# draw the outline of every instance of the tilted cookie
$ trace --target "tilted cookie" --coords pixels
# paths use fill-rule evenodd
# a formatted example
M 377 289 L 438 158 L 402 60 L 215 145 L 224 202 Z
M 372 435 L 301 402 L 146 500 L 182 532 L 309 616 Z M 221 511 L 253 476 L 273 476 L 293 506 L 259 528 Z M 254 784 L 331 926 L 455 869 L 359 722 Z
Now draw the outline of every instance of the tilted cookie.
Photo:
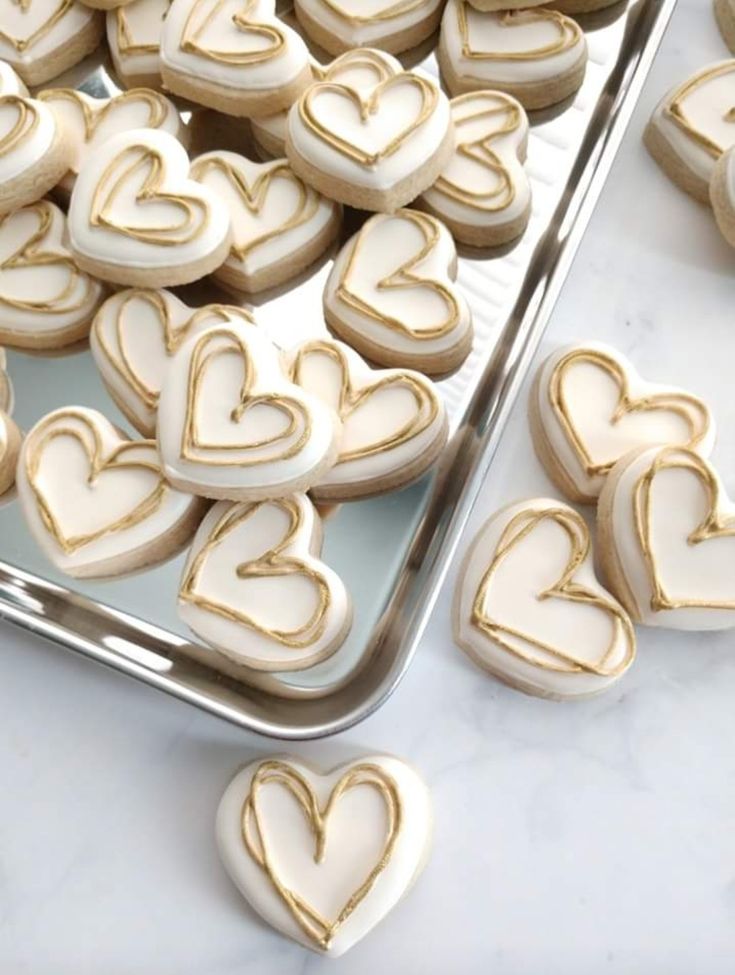
M 373 754 L 348 763 L 322 775 L 295 758 L 282 756 L 253 762 L 238 773 L 225 791 L 217 812 L 216 839 L 225 870 L 250 905 L 270 925 L 306 947 L 330 957 L 338 957 L 364 937 L 395 906 L 416 880 L 428 858 L 432 813 L 429 793 L 418 775 L 398 758 Z
M 0 347 L 0 410 L 9 415 L 12 415 L 15 402 L 14 391 L 11 379 L 8 373 L 6 352 L 4 348 Z
M 712 630 L 735 627 L 735 583 L 732 570 L 735 558 L 735 507 L 728 498 L 718 474 L 708 462 L 692 451 L 676 447 L 655 447 L 628 454 L 614 466 L 601 493 L 598 509 L 599 556 L 608 582 L 633 619 L 646 625 L 685 630 Z
M 88 333 L 91 321 L 105 294 L 103 287 L 78 267 L 68 246 L 66 220 L 62 211 L 48 200 L 42 200 L 0 218 L 0 342 L 17 348 L 38 349 L 56 349 L 84 338 Z
M 77 174 L 93 152 L 114 135 L 134 129 L 147 128 L 160 129 L 181 140 L 186 132 L 174 104 L 158 92 L 148 89 L 131 90 L 109 98 L 97 98 L 71 88 L 45 89 L 37 97 L 51 108 L 72 147 L 72 157 L 69 169 L 56 190 L 66 197 L 71 193 Z
M 158 401 L 165 374 L 172 357 L 184 340 L 214 325 L 228 322 L 253 323 L 253 318 L 246 309 L 231 305 L 211 304 L 194 309 L 167 290 L 130 289 L 118 292 L 106 300 L 95 316 L 90 335 L 90 347 L 97 366 L 112 398 L 134 427 L 145 436 L 155 437 Z
M 715 167 L 710 185 L 710 200 L 718 226 L 724 237 L 731 246 L 735 247 L 735 146 L 721 156 Z
M 113 136 L 93 152 L 77 176 L 69 209 L 69 231 L 72 248 L 80 267 L 113 283 L 158 287 L 187 283 L 215 270 L 227 257 L 231 240 L 230 218 L 226 206 L 214 192 L 189 178 L 189 159 L 182 145 L 169 133 L 152 129 L 136 129 Z
M 192 537 L 204 508 L 200 500 L 173 489 L 165 480 L 154 440 L 129 440 L 98 411 L 72 405 L 56 410 L 42 418 L 25 438 L 18 466 L 17 485 L 22 511 L 33 536 L 57 569 L 73 577 L 105 577 L 129 572 L 161 562 L 176 553 Z
M 0 407 L 0 497 L 11 489 L 15 480 L 16 468 L 22 440 L 20 432 L 16 424 L 4 410 Z
M 576 22 L 555 10 L 540 8 L 494 12 L 480 12 L 463 0 L 449 0 L 443 17 L 438 54 L 442 74 L 452 95 L 483 89 L 497 89 L 513 95 L 528 109 L 538 109 L 555 104 L 569 97 L 581 86 L 586 71 L 587 47 L 584 34 Z
M 627 452 L 646 446 L 670 444 L 691 448 L 706 457 L 711 452 L 715 438 L 715 425 L 708 408 L 701 399 L 682 389 L 649 382 L 642 378 L 625 356 L 606 344 L 591 342 L 559 348 L 547 358 L 538 371 L 530 396 L 529 417 L 536 452 L 554 483 L 572 500 L 584 503 L 595 502 L 612 467 Z
M 735 60 L 728 60 L 708 66 L 666 95 L 656 108 L 645 130 L 644 142 L 652 156 L 670 178 L 682 189 L 702 202 L 709 203 L 709 188 L 717 162 L 722 154 L 735 144 Z
M 275 0 L 174 0 L 167 15 L 161 37 L 162 77 L 168 89 L 203 105 L 234 116 L 268 115 L 290 106 L 311 81 L 308 51 L 301 37 L 275 15 Z
M 532 499 L 505 507 L 488 520 L 473 541 L 457 581 L 454 600 L 454 627 L 456 643 L 477 663 L 507 683 L 530 694 L 557 699 L 579 697 L 603 691 L 620 678 L 635 658 L 635 634 L 626 611 L 597 580 L 594 572 L 589 531 L 581 514 L 562 502 L 551 499 Z
M 200 638 L 223 653 L 234 664 L 255 670 L 281 672 L 307 669 L 334 654 L 342 644 L 351 626 L 351 600 L 339 576 L 319 559 L 322 539 L 321 522 L 313 505 L 304 494 L 295 494 L 278 499 L 255 502 L 220 502 L 213 506 L 200 526 L 184 569 L 178 595 L 180 616 Z
M 454 283 L 456 272 L 456 252 L 451 235 L 439 221 L 419 211 L 401 210 L 394 214 L 373 216 L 343 247 L 336 259 L 324 290 L 324 312 L 329 327 L 367 358 L 381 365 L 413 367 L 432 375 L 444 375 L 457 369 L 469 353 L 472 342 L 472 321 L 470 309 L 463 295 Z
M 717 21 L 720 31 L 726 43 L 732 52 L 735 53 L 735 0 L 714 0 L 714 8 Z
M 286 282 L 307 268 L 321 256 L 338 235 L 341 224 L 341 207 L 304 183 L 294 172 L 286 159 L 259 164 L 233 152 L 219 150 L 201 155 L 193 161 L 190 173 L 193 178 L 208 187 L 222 199 L 229 211 L 232 228 L 232 242 L 228 258 L 214 273 L 215 278 L 236 289 L 251 293 Z
M 443 402 L 432 382 L 419 373 L 408 370 L 375 370 L 348 346 L 340 342 L 325 338 L 305 342 L 289 355 L 292 380 L 319 398 L 336 412 L 342 424 L 339 455 L 336 463 L 310 492 L 316 500 L 337 501 L 361 498 L 398 489 L 416 480 L 433 465 L 446 442 L 447 424 Z
M 286 146 L 287 155 L 298 175 L 325 195 L 349 205 L 369 210 L 392 211 L 408 203 L 435 182 L 451 155 L 455 143 L 448 100 L 434 80 L 422 73 L 399 71 L 381 80 L 358 88 L 341 81 L 328 80 L 312 83 L 289 112 Z
M 106 16 L 106 34 L 109 49 L 116 73 L 125 87 L 161 87 L 160 39 L 164 20 L 172 0 L 132 0 L 132 2 L 108 12 Z
M 366 4 L 364 0 L 295 0 L 295 10 L 300 25 L 313 41 L 329 53 L 338 54 L 360 47 L 376 47 L 395 54 L 416 46 L 431 36 L 439 26 L 443 4 L 442 0 L 375 0 Z
M 420 197 L 420 205 L 442 220 L 458 240 L 473 246 L 496 246 L 513 240 L 523 233 L 531 215 L 531 189 L 523 164 L 525 157 L 528 132 L 528 119 L 522 106 L 512 97 L 501 92 L 479 91 L 457 96 L 451 102 L 456 141 L 454 153 L 437 181 Z
M 80 61 L 97 47 L 103 32 L 103 16 L 76 0 L 0 0 L 0 58 L 10 64 L 28 85 L 37 86 L 57 76 Z
M 210 328 L 184 342 L 172 359 L 161 391 L 158 418 L 158 440 L 167 476 L 175 485 L 207 497 L 237 500 L 257 500 L 276 497 L 307 489 L 318 483 L 336 460 L 339 428 L 335 414 L 318 399 L 290 382 L 283 371 L 278 349 L 253 325 L 238 325 L 233 322 Z

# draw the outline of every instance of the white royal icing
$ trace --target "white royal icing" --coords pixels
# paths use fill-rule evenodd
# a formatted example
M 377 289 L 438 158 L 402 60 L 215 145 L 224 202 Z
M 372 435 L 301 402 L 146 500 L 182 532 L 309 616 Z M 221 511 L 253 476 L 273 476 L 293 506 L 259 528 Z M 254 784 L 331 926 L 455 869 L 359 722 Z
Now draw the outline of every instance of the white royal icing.
M 276 347 L 255 327 L 232 324 L 217 326 L 187 340 L 174 355 L 165 380 L 159 402 L 158 430 L 159 445 L 167 474 L 172 481 L 193 483 L 204 496 L 225 497 L 247 493 L 249 498 L 280 496 L 313 477 L 315 481 L 334 449 L 335 421 L 332 412 L 313 396 L 286 380 Z
M 23 68 L 32 66 L 36 62 L 51 55 L 66 45 L 72 44 L 79 33 L 87 29 L 91 21 L 98 16 L 98 12 L 75 0 L 28 0 L 22 3 L 15 0 L 0 0 L 0 58 L 8 62 L 23 73 Z
M 138 430 L 146 436 L 155 436 L 158 397 L 171 357 L 185 339 L 217 324 L 230 321 L 251 322 L 253 317 L 246 310 L 230 305 L 211 304 L 196 308 L 190 307 L 168 290 L 128 289 L 116 293 L 104 302 L 94 319 L 90 335 L 90 347 L 96 363 L 106 383 Z
M 685 390 L 647 381 L 640 376 L 627 358 L 610 346 L 595 341 L 559 348 L 542 364 L 534 391 L 538 413 L 544 437 L 555 457 L 580 493 L 590 498 L 598 497 L 605 481 L 609 467 L 629 451 L 645 446 L 659 444 L 693 445 L 704 457 L 711 452 L 715 438 L 715 424 L 705 404 Z M 604 472 L 587 471 L 591 468 L 606 467 Z M 621 387 L 621 382 L 627 383 L 627 392 Z M 589 458 L 585 460 L 580 445 Z
M 135 0 L 106 13 L 106 30 L 108 45 L 116 71 L 123 77 L 142 77 L 151 78 L 160 75 L 160 40 L 164 19 L 170 6 L 171 0 Z
M 289 355 L 292 377 L 303 388 L 317 396 L 337 413 L 342 423 L 339 458 L 320 483 L 318 487 L 357 486 L 389 478 L 393 487 L 399 486 L 400 472 L 415 463 L 435 446 L 438 438 L 443 438 L 446 421 L 444 406 L 432 382 L 416 371 L 395 369 L 373 369 L 353 350 L 344 343 L 324 338 L 307 342 L 293 350 Z
M 340 212 L 339 206 L 304 183 L 292 170 L 286 158 L 264 163 L 255 162 L 235 153 L 222 150 L 204 154 L 192 162 L 191 175 L 212 190 L 224 201 L 230 214 L 232 229 L 232 246 L 225 264 L 215 275 L 247 288 L 250 277 L 298 259 L 298 255 L 332 224 L 337 228 L 335 222 Z
M 198 499 L 174 490 L 164 481 L 154 441 L 129 441 L 98 411 L 76 406 L 59 409 L 42 418 L 25 438 L 18 466 L 17 484 L 22 510 L 33 536 L 58 569 L 71 575 L 108 574 L 118 559 L 123 561 L 127 569 L 149 563 L 153 554 L 182 522 L 190 518 Z
M 25 85 L 10 65 L 3 61 L 0 61 L 0 95 L 11 95 L 28 96 L 29 93 Z
M 9 343 L 26 344 L 35 337 L 41 338 L 73 329 L 90 318 L 104 296 L 103 288 L 96 280 L 77 268 L 67 244 L 66 218 L 61 210 L 48 200 L 42 200 L 0 218 L 0 336 Z
M 534 83 L 550 81 L 575 69 L 586 56 L 586 40 L 574 21 L 555 11 L 536 9 L 514 11 L 482 12 L 473 8 L 466 0 L 448 0 L 442 22 L 440 43 L 442 50 L 455 74 L 466 81 L 476 81 L 478 87 L 492 88 L 494 84 Z M 550 46 L 560 49 L 545 53 Z
M 599 584 L 593 568 L 589 532 L 581 516 L 568 505 L 552 499 L 535 499 L 513 504 L 496 513 L 485 523 L 473 542 L 457 584 L 455 595 L 455 625 L 458 642 L 475 660 L 501 678 L 533 693 L 558 697 L 571 697 L 599 692 L 615 682 L 632 662 L 636 650 L 633 628 L 621 605 Z
M 723 629 L 735 626 L 735 583 L 732 569 L 735 557 L 735 507 L 728 498 L 717 472 L 696 454 L 673 447 L 647 449 L 632 457 L 624 458 L 613 472 L 614 490 L 611 501 L 612 537 L 616 559 L 635 600 L 641 622 L 647 625 L 687 630 Z M 657 461 L 684 462 L 685 467 L 664 466 L 657 469 L 650 483 L 649 558 L 645 556 L 637 527 L 635 497 L 642 498 L 641 487 Z M 673 608 L 651 605 L 654 593 L 652 564 L 670 600 L 684 605 Z M 693 536 L 711 514 L 722 529 L 721 536 L 697 540 Z M 713 479 L 719 499 L 713 512 L 709 490 L 704 482 L 706 475 Z M 697 602 L 714 605 L 692 606 Z
M 4 348 L 0 347 L 0 410 L 11 416 L 13 411 L 15 401 L 13 385 L 7 367 L 7 356 Z
M 471 329 L 471 314 L 465 298 L 452 281 L 456 252 L 451 235 L 438 220 L 417 211 L 400 210 L 393 214 L 378 214 L 369 219 L 360 231 L 345 244 L 336 259 L 324 291 L 324 303 L 338 319 L 373 343 L 393 352 L 428 355 L 440 354 L 457 346 Z M 405 281 L 406 287 L 381 288 L 381 282 L 397 274 L 407 264 L 418 281 Z M 431 248 L 421 258 L 422 251 L 429 246 L 429 241 L 433 241 Z
M 302 11 L 342 43 L 354 47 L 375 45 L 393 35 L 409 30 L 435 15 L 443 0 L 296 0 L 296 12 Z M 422 35 L 417 37 L 415 43 L 423 39 Z
M 683 165 L 698 177 L 709 183 L 719 156 L 735 144 L 735 59 L 707 66 L 665 96 L 654 111 L 651 122 Z
M 195 538 L 183 572 L 179 595 L 179 615 L 201 639 L 218 649 L 235 663 L 259 670 L 283 672 L 306 669 L 334 653 L 343 642 L 351 621 L 351 600 L 339 576 L 314 554 L 320 543 L 321 528 L 318 514 L 305 494 L 295 494 L 282 499 L 257 502 L 219 502 L 208 512 Z
M 119 266 L 166 269 L 176 265 L 194 263 L 204 259 L 219 248 L 230 233 L 229 213 L 219 197 L 206 187 L 188 178 L 189 160 L 186 151 L 172 135 L 159 130 L 137 129 L 111 137 L 91 155 L 77 177 L 69 209 L 69 230 L 74 249 L 92 259 Z M 138 198 L 156 164 L 160 165 L 162 181 L 158 192 L 163 199 Z M 154 232 L 161 227 L 174 228 L 179 224 L 184 228 L 165 233 L 163 243 L 151 242 L 136 235 Z M 92 223 L 95 204 L 106 204 L 109 217 L 116 225 Z M 182 214 L 181 207 L 166 195 L 183 195 L 194 204 L 190 218 Z M 133 234 L 120 229 L 126 226 L 133 228 Z
M 43 163 L 50 149 L 54 146 L 58 130 L 55 118 L 51 110 L 38 100 L 11 93 L 1 89 L 0 94 L 0 186 L 28 172 L 33 167 Z
M 253 762 L 239 772 L 225 791 L 217 812 L 216 835 L 220 856 L 230 877 L 254 910 L 276 929 L 309 948 L 337 958 L 367 934 L 396 905 L 415 880 L 427 859 L 431 832 L 431 806 L 429 792 L 417 774 L 399 759 L 383 755 L 368 755 L 321 775 L 299 760 L 284 756 Z M 304 789 L 293 782 L 295 775 L 308 783 L 319 811 L 324 814 L 336 785 L 352 783 L 335 799 L 323 824 L 323 833 L 318 832 L 291 789 L 284 784 L 284 764 L 287 778 L 303 796 Z M 322 922 L 308 935 L 275 885 L 293 893 L 300 904 L 313 908 Z M 326 948 L 317 943 L 376 868 L 380 860 L 383 868 L 347 917 L 332 932 Z M 254 801 L 259 828 L 252 832 L 252 816 L 248 814 L 248 836 L 258 859 L 254 858 L 243 839 L 243 818 L 247 798 L 250 814 Z M 271 875 L 261 866 L 264 842 Z M 382 854 L 391 837 L 388 857 L 382 862 Z M 324 842 L 322 851 L 315 848 L 318 836 Z

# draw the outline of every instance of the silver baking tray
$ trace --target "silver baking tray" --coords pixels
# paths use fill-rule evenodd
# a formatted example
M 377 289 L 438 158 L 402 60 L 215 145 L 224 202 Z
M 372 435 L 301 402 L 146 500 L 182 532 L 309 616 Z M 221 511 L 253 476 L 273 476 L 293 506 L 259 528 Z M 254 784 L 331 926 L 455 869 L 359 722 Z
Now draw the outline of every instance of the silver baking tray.
M 176 614 L 176 595 L 183 557 L 140 575 L 102 583 L 82 581 L 71 584 L 49 566 L 24 527 L 12 497 L 0 510 L 0 617 L 260 734 L 286 739 L 315 738 L 339 732 L 366 718 L 387 699 L 407 671 L 522 382 L 615 155 L 676 0 L 623 0 L 603 13 L 579 18 L 588 36 L 590 59 L 585 84 L 572 102 L 532 119 L 527 165 L 533 188 L 533 216 L 526 234 L 516 246 L 501 253 L 461 252 L 459 279 L 473 307 L 476 335 L 474 350 L 460 372 L 440 384 L 451 418 L 450 440 L 441 467 L 414 486 L 397 493 L 340 507 L 326 520 L 324 557 L 343 577 L 355 600 L 355 624 L 347 643 L 333 658 L 299 676 L 269 677 L 257 688 L 219 674 L 212 662 L 213 652 L 196 646 Z M 9 368 L 17 394 L 16 419 L 26 430 L 46 411 L 72 402 L 97 407 L 126 427 L 106 394 L 86 347 L 55 357 L 9 353 Z M 331 258 L 290 289 L 258 300 L 257 314 L 275 341 L 284 346 L 321 329 L 321 293 Z M 109 69 L 91 60 L 60 81 L 99 95 L 116 89 Z M 200 286 L 183 295 L 192 305 L 212 297 Z M 424 69 L 437 73 L 433 53 L 419 62 Z M 268 680 L 281 681 L 276 695 Z

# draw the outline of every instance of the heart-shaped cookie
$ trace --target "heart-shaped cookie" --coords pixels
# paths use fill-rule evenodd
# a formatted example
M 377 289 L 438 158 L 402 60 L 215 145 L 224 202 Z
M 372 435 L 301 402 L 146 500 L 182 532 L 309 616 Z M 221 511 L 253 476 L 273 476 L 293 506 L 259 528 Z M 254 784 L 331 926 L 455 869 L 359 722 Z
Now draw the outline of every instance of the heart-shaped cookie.
M 139 86 L 157 88 L 161 87 L 160 40 L 164 20 L 172 0 L 131 0 L 133 1 L 108 12 L 106 16 L 106 32 L 108 45 L 116 73 L 128 88 Z
M 251 293 L 286 282 L 309 267 L 337 237 L 341 223 L 341 207 L 306 185 L 293 171 L 285 159 L 259 164 L 233 152 L 219 150 L 202 155 L 193 161 L 190 175 L 220 196 L 229 210 L 232 226 L 232 244 L 229 257 L 215 273 L 215 277 L 236 289 Z
M 28 526 L 42 549 L 59 570 L 74 577 L 103 577 L 129 572 L 163 561 L 180 549 L 190 539 L 202 514 L 202 501 L 173 489 L 163 476 L 155 441 L 130 441 L 97 411 L 81 407 L 63 407 L 43 417 L 25 438 L 18 466 L 17 481 L 19 497 Z
M 276 500 L 216 504 L 205 518 L 196 537 L 182 577 L 179 592 L 179 614 L 198 636 L 236 664 L 252 669 L 273 672 L 303 670 L 329 657 L 341 646 L 351 626 L 351 601 L 340 578 L 318 558 L 321 547 L 321 523 L 314 507 L 305 495 L 295 494 Z
M 157 409 L 161 386 L 171 358 L 184 340 L 216 324 L 231 322 L 253 323 L 252 315 L 245 309 L 233 305 L 211 304 L 194 309 L 167 290 L 130 289 L 115 293 L 102 305 L 94 319 L 90 335 L 90 345 L 93 356 L 112 398 L 134 426 L 145 436 L 155 437 Z
M 158 440 L 167 475 L 174 484 L 208 497 L 247 501 L 278 497 L 316 485 L 336 459 L 339 424 L 334 414 L 315 397 L 290 382 L 283 371 L 278 350 L 256 327 L 231 323 L 210 328 L 186 340 L 172 358 L 159 399 Z
M 222 861 L 230 877 L 252 907 L 272 926 L 310 949 L 337 958 L 368 933 L 395 906 L 419 875 L 428 855 L 431 827 L 431 806 L 428 791 L 416 773 L 397 758 L 373 754 L 320 775 L 295 758 L 281 757 L 253 762 L 238 773 L 225 792 L 217 812 L 216 837 Z
M 324 290 L 324 308 L 327 322 L 342 338 L 369 359 L 383 365 L 412 367 L 432 375 L 442 375 L 457 369 L 470 351 L 472 340 L 471 314 L 467 302 L 453 280 L 456 273 L 456 252 L 451 235 L 437 219 L 418 211 L 401 210 L 394 214 L 373 216 L 343 247 L 336 259 Z
M 0 341 L 15 347 L 46 349 L 58 348 L 83 338 L 88 332 L 91 320 L 104 297 L 104 290 L 99 283 L 79 269 L 67 245 L 66 219 L 59 208 L 47 200 L 43 200 L 0 218 Z
M 174 0 L 167 15 L 161 37 L 162 78 L 169 90 L 214 109 L 238 116 L 267 114 L 287 108 L 311 81 L 307 47 L 298 34 L 275 15 L 275 0 Z
M 21 435 L 19 429 L 4 409 L 0 407 L 0 497 L 10 490 L 14 482 L 18 457 L 21 445 Z M 0 397 L 3 389 L 0 385 Z
M 601 560 L 614 590 L 633 618 L 645 624 L 687 630 L 723 629 L 735 626 L 735 585 L 731 571 L 735 554 L 735 506 L 730 502 L 718 474 L 708 462 L 692 451 L 671 446 L 648 448 L 626 455 L 612 470 L 601 493 L 598 514 Z
M 455 641 L 479 664 L 518 689 L 544 697 L 563 698 L 594 694 L 612 685 L 627 669 L 635 657 L 635 635 L 627 613 L 594 577 L 589 531 L 581 515 L 564 503 L 549 499 L 533 499 L 508 506 L 492 516 L 479 532 L 471 546 L 457 582 L 454 605 Z
M 532 432 L 537 454 L 555 483 L 571 500 L 594 504 L 613 465 L 629 451 L 656 444 L 671 444 L 691 448 L 706 457 L 710 452 L 715 440 L 715 426 L 708 408 L 699 398 L 681 389 L 648 382 L 641 377 L 627 359 L 613 348 L 601 343 L 592 342 L 558 349 L 540 367 L 531 393 L 529 411 Z
M 703 202 L 709 203 L 709 188 L 717 162 L 722 154 L 735 145 L 735 59 L 709 65 L 667 94 L 657 106 L 645 130 L 644 141 L 651 154 L 668 176 L 681 188 Z
M 377 370 L 370 367 L 348 345 L 326 338 L 306 342 L 289 355 L 293 381 L 319 398 L 336 412 L 342 424 L 339 455 L 336 463 L 311 493 L 317 499 L 336 501 L 354 499 L 397 489 L 417 479 L 432 466 L 446 441 L 446 417 L 443 403 L 432 382 L 420 374 L 409 370 Z
M 72 247 L 80 266 L 106 280 L 121 284 L 160 286 L 187 283 L 213 271 L 225 260 L 230 247 L 230 220 L 226 206 L 210 189 L 189 178 L 189 161 L 185 150 L 173 136 L 159 129 L 137 129 L 111 137 L 93 152 L 77 176 L 69 209 L 69 230 Z
M 416 46 L 428 38 L 439 26 L 443 5 L 442 0 L 380 0 L 366 4 L 364 0 L 296 0 L 295 9 L 300 25 L 318 45 L 334 55 L 360 47 L 374 47 L 396 54 Z
M 453 95 L 485 89 L 494 89 L 514 95 L 527 109 L 537 109 L 558 103 L 573 94 L 582 84 L 586 70 L 587 48 L 584 33 L 575 21 L 554 10 L 539 8 L 482 12 L 465 0 L 448 0 L 443 17 L 438 54 L 442 74 Z
M 528 133 L 528 120 L 524 109 L 516 99 L 500 92 L 480 91 L 459 96 L 450 101 L 456 138 L 455 151 L 436 183 L 421 196 L 421 205 L 443 221 L 457 239 L 474 246 L 492 246 L 506 243 L 522 234 L 530 218 L 531 202 L 530 183 L 523 167 Z

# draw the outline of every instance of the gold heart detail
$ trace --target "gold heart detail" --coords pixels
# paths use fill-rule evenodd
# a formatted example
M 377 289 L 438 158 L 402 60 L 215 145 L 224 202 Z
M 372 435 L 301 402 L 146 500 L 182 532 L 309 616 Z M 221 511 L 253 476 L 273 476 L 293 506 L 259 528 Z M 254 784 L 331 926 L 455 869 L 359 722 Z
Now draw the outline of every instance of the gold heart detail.
M 338 81 L 341 73 L 361 69 L 372 72 L 375 79 L 373 84 L 377 84 L 395 74 L 395 69 L 385 59 L 386 55 L 381 57 L 381 52 L 370 49 L 353 49 L 342 54 L 327 65 L 323 66 L 312 60 L 311 66 L 312 74 L 315 80 L 324 81 Z
M 117 48 L 122 57 L 146 54 L 158 54 L 160 50 L 160 44 L 157 40 L 153 42 L 141 42 L 136 40 L 125 13 L 125 6 L 119 6 L 111 12 L 115 18 Z M 163 12 L 161 16 L 161 26 L 164 20 L 172 0 L 163 0 Z
M 136 125 L 135 128 L 159 128 L 167 117 L 167 106 L 163 96 L 157 92 L 144 88 L 130 89 L 108 99 L 103 104 L 97 105 L 88 103 L 75 89 L 62 88 L 58 89 L 47 89 L 39 93 L 38 98 L 44 102 L 64 100 L 70 102 L 82 116 L 86 142 L 90 141 L 101 123 L 123 105 L 138 101 L 148 109 L 148 117 L 144 124 Z
M 6 155 L 15 150 L 21 142 L 29 137 L 37 127 L 39 122 L 39 114 L 38 109 L 32 100 L 16 95 L 5 95 L 0 97 L 0 107 L 11 106 L 15 111 L 15 120 L 7 131 L 0 136 L 0 156 Z
M 558 35 L 558 40 L 534 48 L 530 48 L 513 51 L 501 49 L 496 51 L 477 50 L 472 46 L 467 4 L 467 0 L 456 0 L 457 21 L 462 45 L 462 57 L 472 60 L 499 61 L 532 61 L 554 56 L 572 48 L 582 40 L 582 32 L 576 22 L 556 11 L 536 8 L 532 9 L 505 11 L 496 15 L 497 27 L 501 29 L 522 31 L 523 27 L 542 23 L 549 24 Z M 485 16 L 477 12 L 478 17 Z
M 257 5 L 258 0 L 246 0 L 243 10 L 233 15 L 230 19 L 234 27 L 245 36 L 264 38 L 270 43 L 266 48 L 254 51 L 238 50 L 215 50 L 207 48 L 200 43 L 203 35 L 212 22 L 216 21 L 223 8 L 229 5 L 230 0 L 215 0 L 212 8 L 198 25 L 194 27 L 200 7 L 212 4 L 213 0 L 198 0 L 193 5 L 185 24 L 180 45 L 181 50 L 215 61 L 231 65 L 242 66 L 257 64 L 275 57 L 284 49 L 286 43 L 284 33 L 274 26 L 249 20 L 252 12 Z
M 12 46 L 17 53 L 23 53 L 44 36 L 51 31 L 56 24 L 74 7 L 76 0 L 60 0 L 58 6 L 53 9 L 42 23 L 33 31 L 23 38 L 19 38 L 12 35 L 0 27 L 0 39 L 4 40 Z M 19 7 L 26 14 L 31 8 L 31 0 L 20 0 Z M 44 4 L 37 5 L 44 6 Z
M 695 126 L 686 114 L 685 101 L 692 93 L 716 79 L 726 75 L 735 74 L 735 66 L 731 60 L 705 69 L 677 89 L 664 109 L 665 116 L 702 148 L 713 158 L 718 159 L 728 147 L 719 144 Z M 735 123 L 735 110 L 731 107 L 724 113 L 723 118 L 730 123 Z

